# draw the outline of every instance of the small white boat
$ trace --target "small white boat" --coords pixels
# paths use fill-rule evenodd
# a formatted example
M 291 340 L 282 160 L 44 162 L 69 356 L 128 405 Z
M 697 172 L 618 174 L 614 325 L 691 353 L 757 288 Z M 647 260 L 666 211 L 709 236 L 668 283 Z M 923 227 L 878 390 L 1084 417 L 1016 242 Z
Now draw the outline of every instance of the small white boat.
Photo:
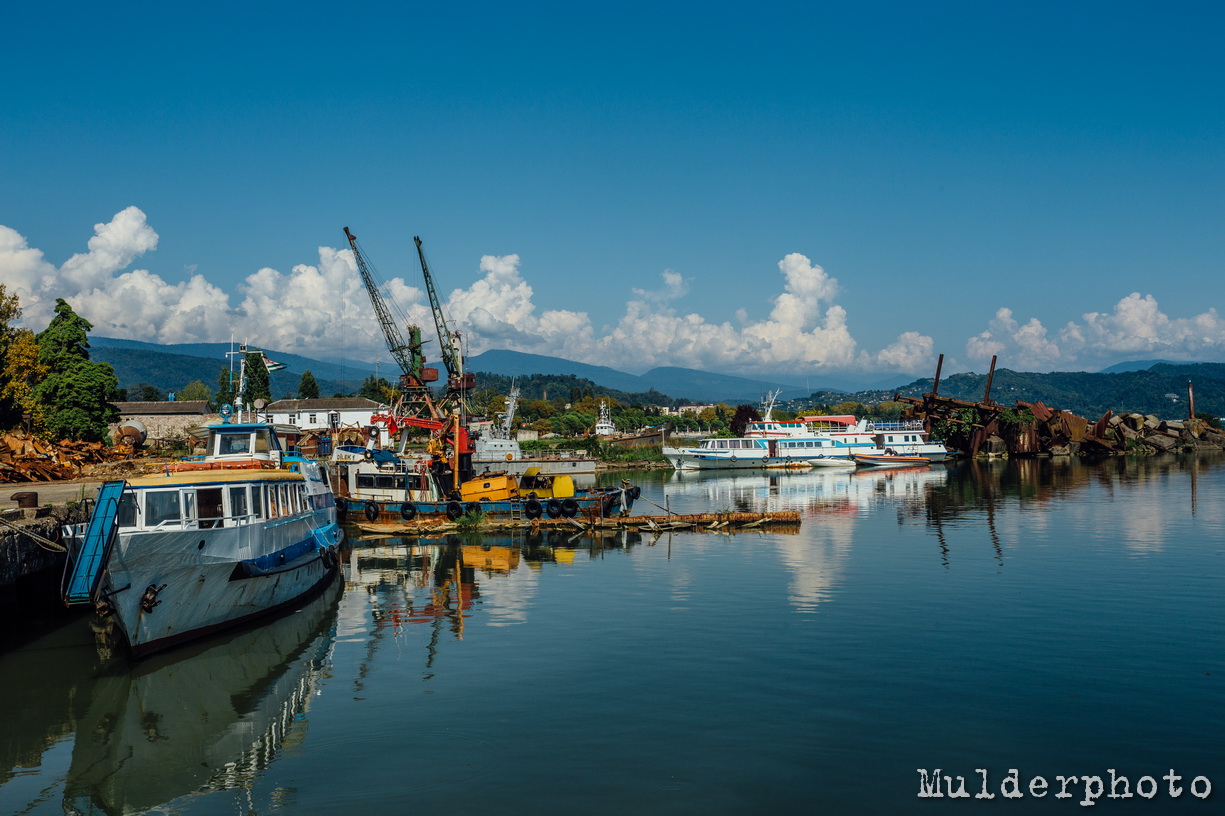
M 931 464 L 932 460 L 930 457 L 887 453 L 878 454 L 872 453 L 855 453 L 851 455 L 856 464 L 870 466 L 923 466 Z
M 283 609 L 325 586 L 335 576 L 342 537 L 327 473 L 319 464 L 294 454 L 297 429 L 292 426 L 227 422 L 207 427 L 207 452 L 200 457 L 167 464 L 163 472 L 103 484 L 89 522 L 66 529 L 72 543 L 63 594 L 66 605 L 92 605 L 101 615 L 113 615 L 136 658 Z

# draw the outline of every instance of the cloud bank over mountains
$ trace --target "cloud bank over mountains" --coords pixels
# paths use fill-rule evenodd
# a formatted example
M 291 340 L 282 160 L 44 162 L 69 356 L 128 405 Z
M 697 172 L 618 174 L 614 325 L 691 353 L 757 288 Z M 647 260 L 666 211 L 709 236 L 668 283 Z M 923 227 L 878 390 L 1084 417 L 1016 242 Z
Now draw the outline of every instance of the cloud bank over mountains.
M 518 255 L 482 256 L 477 280 L 444 296 L 449 322 L 463 334 L 466 354 L 501 348 L 638 371 L 665 365 L 747 374 L 924 373 L 934 368 L 936 351 L 947 351 L 946 372 L 985 367 L 994 353 L 1004 367 L 1021 370 L 1069 370 L 1099 367 L 1131 355 L 1193 360 L 1225 357 L 1225 323 L 1213 308 L 1197 316 L 1174 319 L 1162 313 L 1153 295 L 1128 294 L 1107 313 L 1092 312 L 1052 333 L 1035 317 L 1021 323 L 1008 307 L 1000 307 L 983 332 L 964 341 L 964 360 L 954 360 L 956 349 L 936 349 L 933 337 L 909 326 L 885 349 L 863 350 L 849 332 L 847 311 L 837 303 L 839 283 L 801 253 L 789 253 L 777 264 L 781 280 L 768 278 L 764 268 L 757 287 L 780 286 L 768 316 L 759 319 L 741 308 L 733 322 L 716 323 L 677 307 L 695 281 L 665 269 L 658 291 L 633 290 L 622 315 L 612 327 L 597 328 L 585 311 L 538 310 Z M 176 284 L 132 264 L 158 247 L 158 236 L 140 209 L 130 206 L 96 227 L 86 249 L 57 267 L 15 230 L 0 224 L 0 282 L 20 297 L 24 324 L 38 332 L 47 325 L 59 296 L 94 324 L 96 334 L 162 343 L 223 342 L 233 337 L 265 347 L 307 355 L 369 360 L 387 356 L 382 335 L 350 250 L 319 247 L 317 264 L 298 264 L 286 273 L 264 267 L 247 276 L 232 294 L 196 274 Z M 386 282 L 384 295 L 404 312 L 396 318 L 419 325 L 432 337 L 433 321 L 424 289 L 396 277 Z M 436 344 L 429 345 L 427 355 L 436 360 Z

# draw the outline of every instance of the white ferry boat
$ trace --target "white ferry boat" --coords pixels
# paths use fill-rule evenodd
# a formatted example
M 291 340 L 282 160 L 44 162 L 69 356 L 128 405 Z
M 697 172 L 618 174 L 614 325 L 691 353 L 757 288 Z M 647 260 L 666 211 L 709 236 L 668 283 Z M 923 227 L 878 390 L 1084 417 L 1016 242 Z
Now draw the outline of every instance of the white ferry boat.
M 692 447 L 663 447 L 662 452 L 676 470 L 710 469 L 806 468 L 811 466 L 804 452 L 807 448 L 779 448 L 780 441 L 756 438 L 709 438 Z
M 136 658 L 289 606 L 324 586 L 335 574 L 342 534 L 325 468 L 293 453 L 297 428 L 265 423 L 225 423 L 208 426 L 205 455 L 165 465 L 164 472 L 103 484 L 89 522 L 67 529 L 72 544 L 62 597 L 68 605 L 91 604 L 101 614 L 114 616 Z
M 922 456 L 934 461 L 939 461 L 954 455 L 943 443 L 930 441 L 921 421 L 882 422 L 845 415 L 800 417 L 792 421 L 772 420 L 768 411 L 765 419 L 749 423 L 745 432 L 745 437 L 775 440 L 829 440 L 835 445 L 835 456 L 849 457 L 853 454 L 882 456 L 891 455 Z

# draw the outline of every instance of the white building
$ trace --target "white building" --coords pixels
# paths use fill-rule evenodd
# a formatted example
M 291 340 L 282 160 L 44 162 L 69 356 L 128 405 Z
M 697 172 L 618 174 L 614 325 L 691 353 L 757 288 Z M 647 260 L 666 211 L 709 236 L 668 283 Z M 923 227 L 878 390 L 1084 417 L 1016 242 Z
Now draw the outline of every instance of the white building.
M 334 421 L 337 428 L 355 427 L 366 428 L 373 425 L 372 418 L 374 414 L 387 411 L 387 406 L 362 397 L 347 397 L 345 398 L 285 399 L 268 404 L 259 412 L 261 419 L 276 423 L 293 424 L 304 430 L 330 428 Z M 383 446 L 389 443 L 386 427 L 380 424 L 378 445 Z

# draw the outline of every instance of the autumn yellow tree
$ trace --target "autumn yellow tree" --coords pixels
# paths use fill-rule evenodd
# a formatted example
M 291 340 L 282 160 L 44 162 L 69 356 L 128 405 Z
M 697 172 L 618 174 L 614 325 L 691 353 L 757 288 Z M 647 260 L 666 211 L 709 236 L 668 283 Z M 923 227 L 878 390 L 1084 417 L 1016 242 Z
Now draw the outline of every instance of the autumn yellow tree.
M 32 331 L 11 325 L 22 315 L 18 295 L 8 293 L 4 285 L 0 283 L 0 429 L 14 428 L 22 423 L 24 413 L 29 415 L 35 432 L 43 428 L 43 415 L 41 406 L 33 395 L 33 389 L 45 376 L 47 368 L 39 362 L 38 345 Z

